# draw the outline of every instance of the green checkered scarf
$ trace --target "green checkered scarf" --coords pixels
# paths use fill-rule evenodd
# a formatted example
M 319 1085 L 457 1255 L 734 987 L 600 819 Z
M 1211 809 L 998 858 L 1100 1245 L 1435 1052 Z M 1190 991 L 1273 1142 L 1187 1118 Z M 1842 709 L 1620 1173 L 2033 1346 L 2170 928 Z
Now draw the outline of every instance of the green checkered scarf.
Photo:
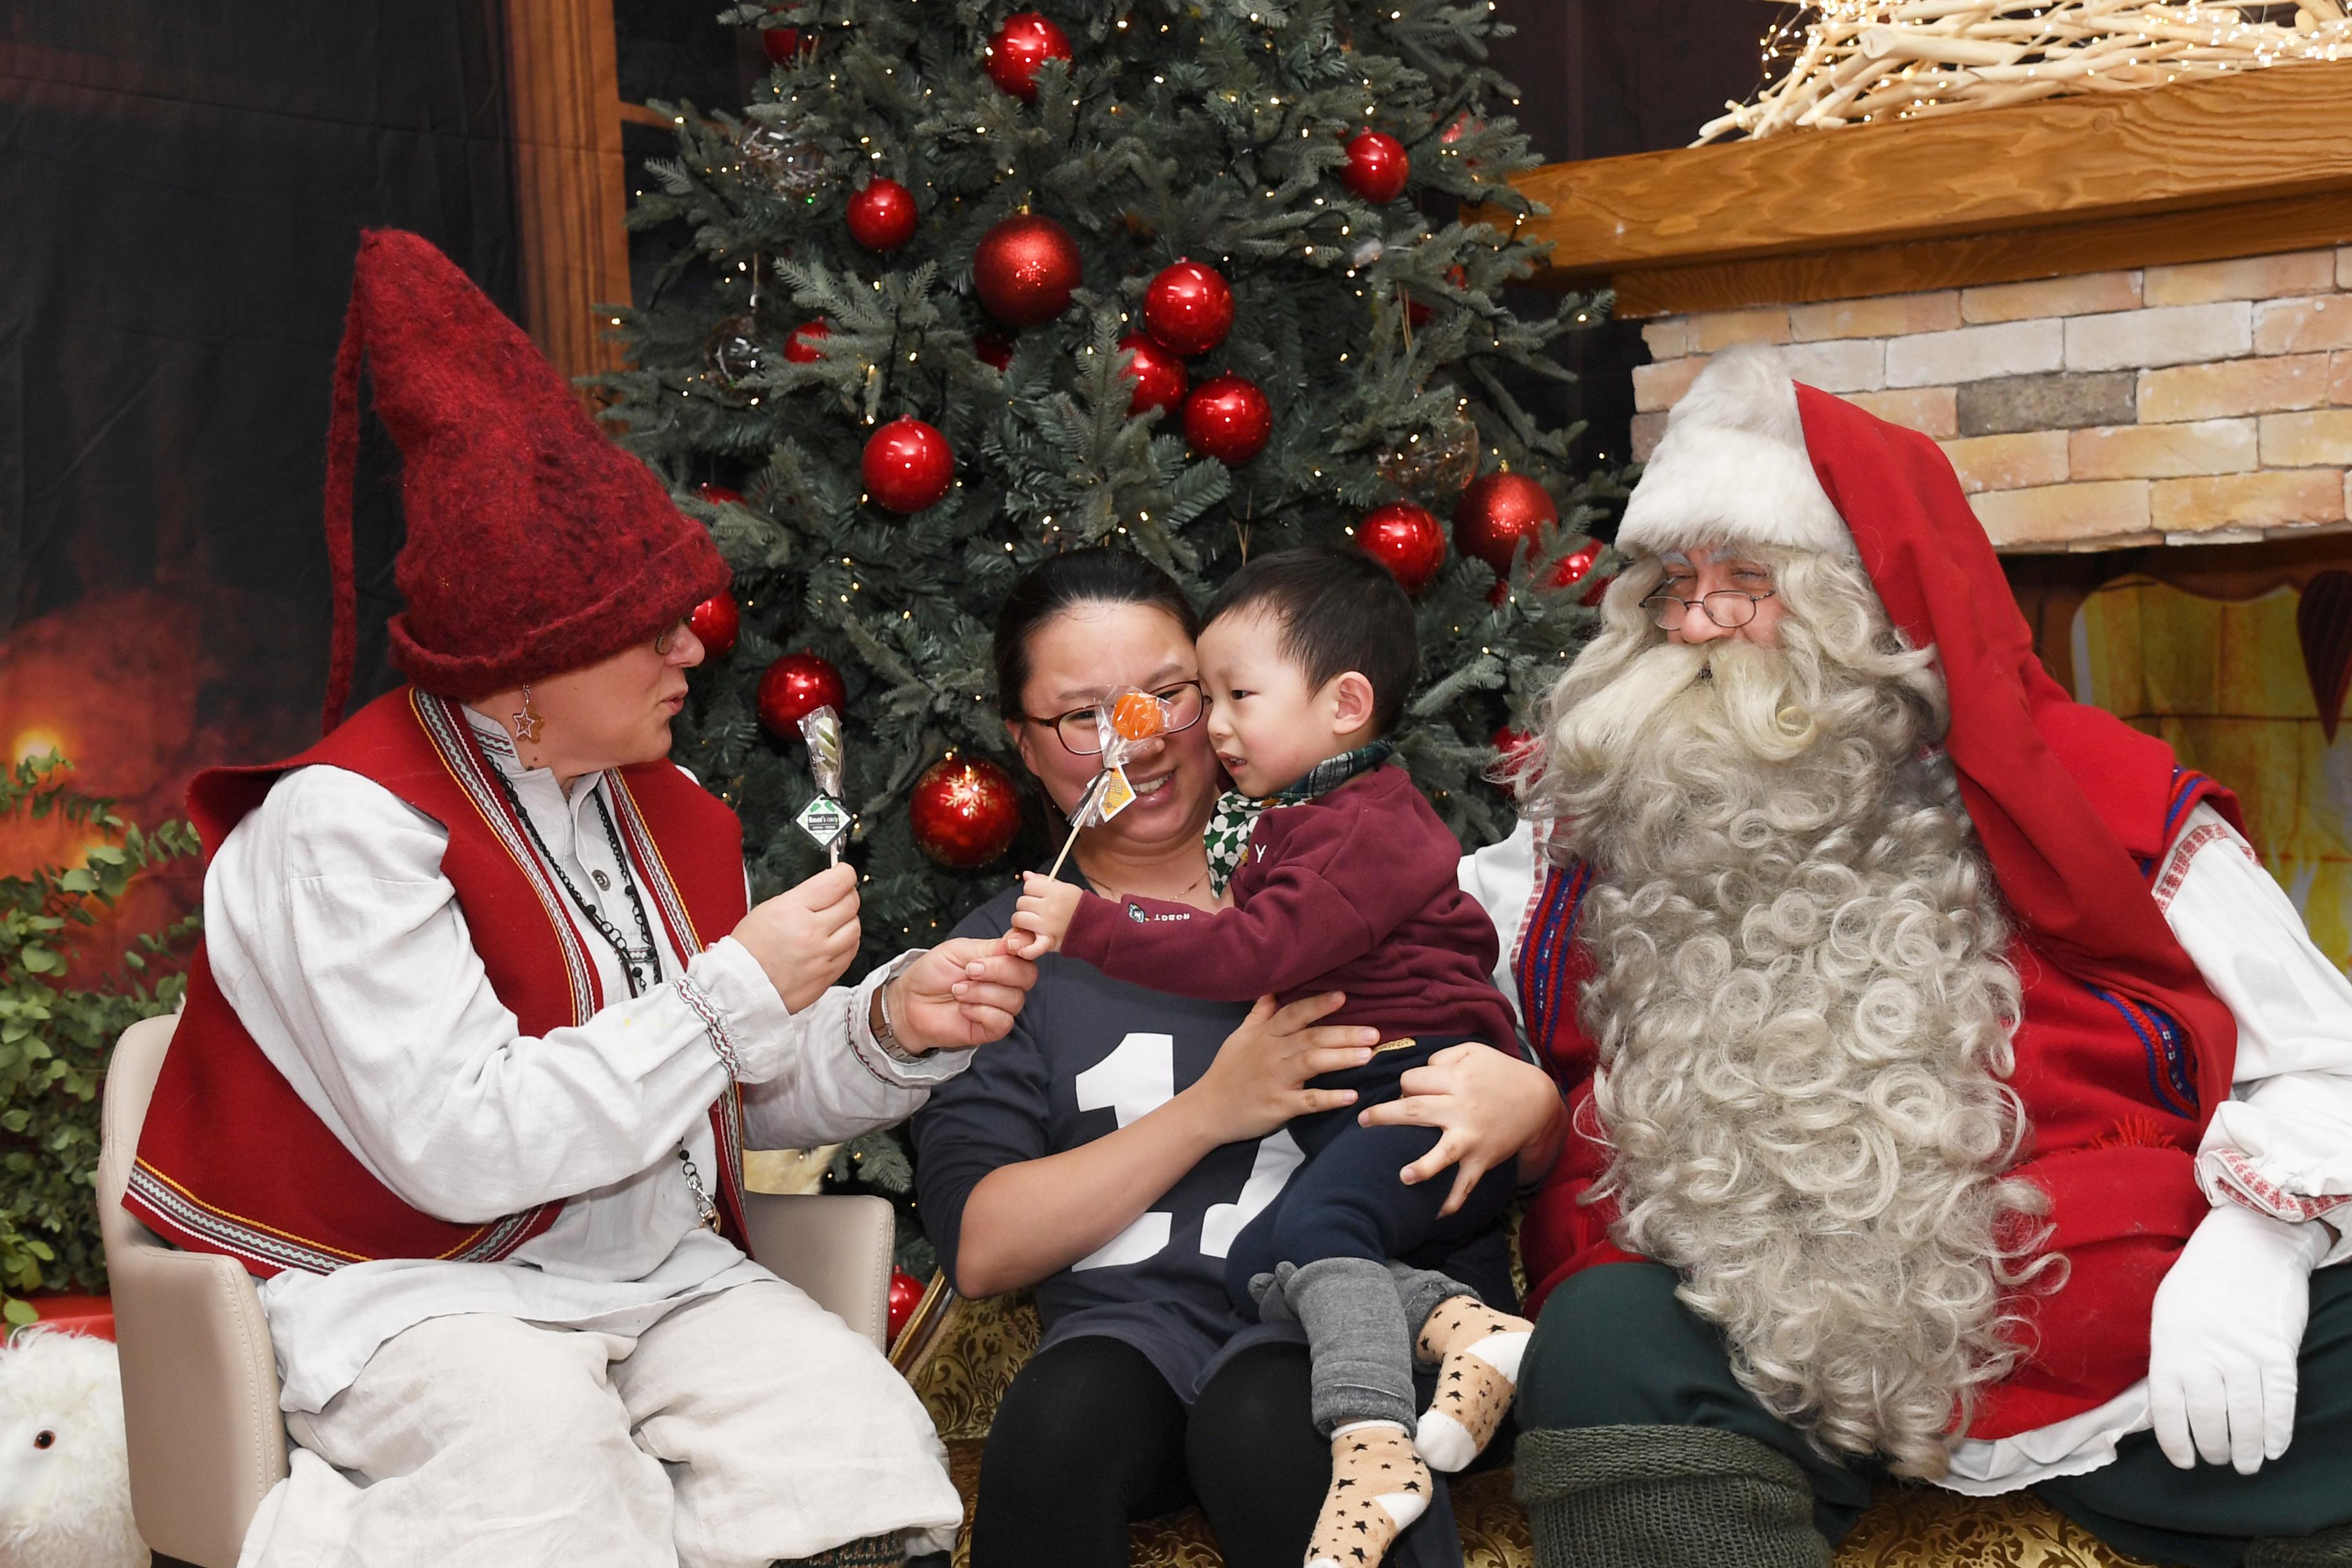
M 1220 795 L 1204 836 L 1213 890 L 1220 897 L 1247 856 L 1256 820 L 1265 809 L 1308 802 L 1386 763 L 1396 750 L 1392 742 L 1382 739 L 1323 761 L 1290 786 L 1265 797 L 1255 798 L 1232 790 Z

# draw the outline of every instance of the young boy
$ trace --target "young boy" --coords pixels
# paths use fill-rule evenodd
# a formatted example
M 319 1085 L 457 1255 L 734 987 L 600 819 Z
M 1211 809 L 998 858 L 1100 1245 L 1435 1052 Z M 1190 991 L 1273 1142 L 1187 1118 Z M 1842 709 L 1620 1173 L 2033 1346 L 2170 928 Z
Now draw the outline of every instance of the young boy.
M 1133 896 L 1118 903 L 1031 873 L 1012 924 L 1033 936 L 1027 957 L 1058 950 L 1117 977 L 1207 1000 L 1344 992 L 1348 1002 L 1330 1020 L 1379 1026 L 1389 1039 L 1366 1066 L 1316 1080 L 1318 1087 L 1356 1089 L 1356 1104 L 1290 1123 L 1309 1162 L 1241 1233 L 1229 1257 L 1228 1285 L 1244 1309 L 1300 1321 L 1311 1350 L 1313 1417 L 1333 1442 L 1334 1479 L 1307 1556 L 1309 1565 L 1369 1568 L 1427 1504 L 1430 1465 L 1457 1470 L 1476 1456 L 1507 1407 L 1530 1323 L 1484 1306 L 1466 1286 L 1395 1261 L 1478 1233 L 1498 1221 L 1515 1184 L 1507 1167 L 1487 1173 L 1455 1214 L 1442 1215 L 1444 1183 L 1402 1184 L 1397 1173 L 1435 1145 L 1432 1129 L 1358 1125 L 1362 1107 L 1398 1097 L 1401 1076 L 1441 1048 L 1472 1039 L 1513 1049 L 1514 1016 L 1490 981 L 1497 941 L 1488 918 L 1456 885 L 1459 846 L 1402 768 L 1386 768 L 1391 730 L 1419 668 L 1412 605 L 1383 567 L 1356 552 L 1293 550 L 1251 562 L 1215 595 L 1199 645 L 1212 742 L 1234 783 L 1209 830 L 1213 875 L 1230 875 L 1231 908 L 1213 911 Z M 1412 1358 L 1440 1363 L 1438 1394 L 1415 1426 Z

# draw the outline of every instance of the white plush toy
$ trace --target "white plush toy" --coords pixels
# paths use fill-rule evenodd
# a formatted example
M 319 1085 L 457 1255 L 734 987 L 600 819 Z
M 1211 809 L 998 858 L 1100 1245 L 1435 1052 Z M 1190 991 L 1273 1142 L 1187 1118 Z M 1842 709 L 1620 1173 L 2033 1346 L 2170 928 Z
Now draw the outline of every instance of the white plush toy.
M 113 1344 L 86 1336 L 34 1330 L 16 1333 L 0 1354 L 0 1568 L 146 1568 L 152 1558 L 132 1521 L 119 1363 Z

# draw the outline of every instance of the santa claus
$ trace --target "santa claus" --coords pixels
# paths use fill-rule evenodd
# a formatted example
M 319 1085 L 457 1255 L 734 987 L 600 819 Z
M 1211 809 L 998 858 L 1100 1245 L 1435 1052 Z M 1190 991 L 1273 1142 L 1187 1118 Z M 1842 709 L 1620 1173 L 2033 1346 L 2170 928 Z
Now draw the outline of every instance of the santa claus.
M 1465 879 L 1502 923 L 1528 1026 L 1569 1099 L 1568 1149 L 1528 1207 L 1522 1240 L 1540 1320 L 1522 1375 L 1517 1479 L 1542 1564 L 1822 1564 L 1886 1473 L 1983 1495 L 2029 1487 L 2122 1552 L 2189 1564 L 2352 1563 L 2352 1271 L 2326 1268 L 2352 1252 L 2352 986 L 2323 959 L 2243 838 L 2234 799 L 2149 736 L 2067 699 L 2046 674 L 1948 461 L 1932 442 L 1788 378 L 1769 352 L 1718 356 L 1675 410 L 1618 536 L 1633 562 L 1606 597 L 1603 629 L 1552 692 L 1519 837 L 1469 862 Z

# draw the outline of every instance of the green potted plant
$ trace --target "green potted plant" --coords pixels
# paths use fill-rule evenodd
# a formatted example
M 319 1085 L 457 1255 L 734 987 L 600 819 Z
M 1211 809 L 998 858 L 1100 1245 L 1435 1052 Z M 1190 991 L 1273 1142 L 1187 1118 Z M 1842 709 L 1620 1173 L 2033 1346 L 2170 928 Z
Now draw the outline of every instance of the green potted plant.
M 71 766 L 55 752 L 18 762 L 0 774 L 0 823 L 58 821 L 83 839 L 80 866 L 46 864 L 0 876 L 0 1312 L 10 1325 L 26 1325 L 42 1316 L 26 1298 L 36 1292 L 102 1292 L 106 1278 L 93 1189 L 100 1148 L 100 1090 L 115 1040 L 131 1023 L 177 1005 L 185 976 L 156 970 L 192 945 L 201 918 L 194 913 L 140 937 L 121 956 L 126 976 L 77 989 L 68 977 L 75 945 L 89 940 L 138 874 L 198 854 L 199 843 L 190 825 L 173 820 L 148 833 L 117 815 L 112 799 L 83 794 L 67 780 Z

